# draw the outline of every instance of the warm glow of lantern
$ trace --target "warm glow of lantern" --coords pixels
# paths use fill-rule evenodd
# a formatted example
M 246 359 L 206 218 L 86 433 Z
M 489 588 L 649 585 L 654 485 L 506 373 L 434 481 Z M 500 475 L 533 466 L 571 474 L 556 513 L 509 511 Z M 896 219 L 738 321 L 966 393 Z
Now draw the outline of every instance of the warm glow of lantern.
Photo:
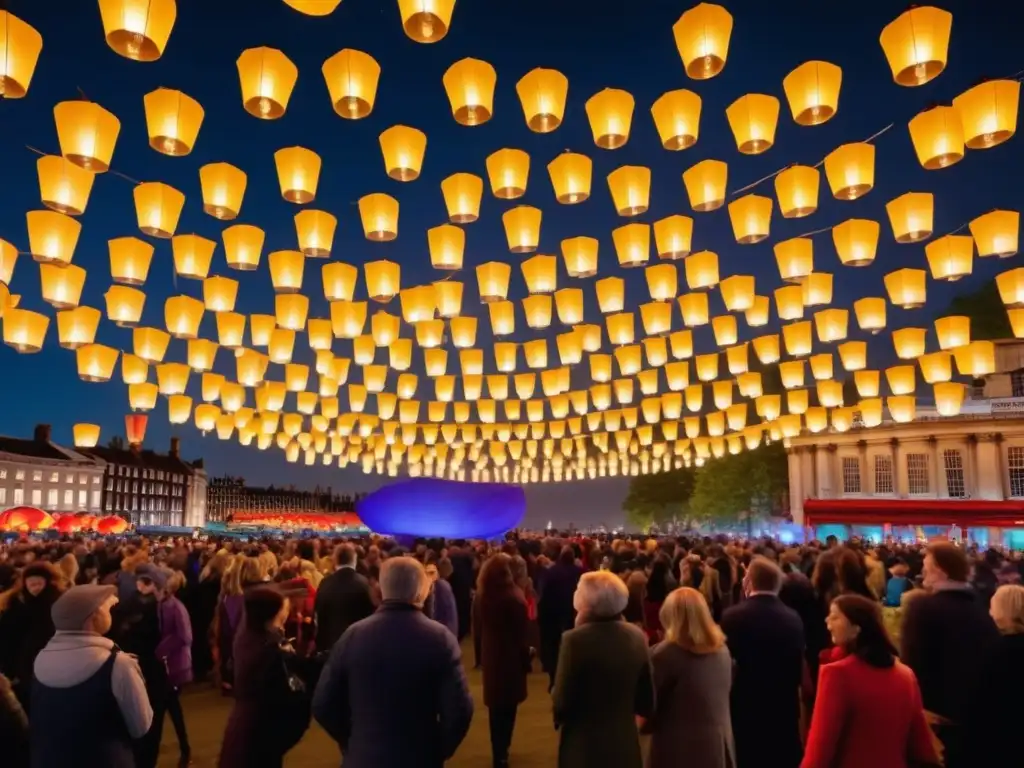
M 720 73 L 726 64 L 733 23 L 733 18 L 726 9 L 718 5 L 706 3 L 700 3 L 682 14 L 673 26 L 673 33 L 677 49 L 687 74 L 690 78 L 698 80 L 708 79 Z
M 163 154 L 171 156 L 186 156 L 192 151 L 205 115 L 205 111 L 198 101 L 180 91 L 164 88 L 159 88 L 143 96 L 150 147 Z M 243 190 L 245 175 L 231 166 L 226 166 L 241 174 Z
M 443 318 L 450 318 L 459 314 L 461 310 L 463 287 L 461 282 L 450 280 L 444 280 L 433 283 L 435 290 L 435 295 L 438 315 Z
M 563 288 L 554 293 L 556 309 L 559 320 L 562 324 L 572 326 L 583 322 L 584 309 L 583 290 L 578 288 Z
M 489 262 L 476 267 L 476 271 L 480 300 L 486 303 L 506 300 L 511 274 L 511 266 L 504 262 Z
M 34 260 L 41 263 L 51 263 L 61 265 L 66 265 L 71 263 L 82 225 L 75 219 L 60 213 L 48 211 L 30 211 L 26 213 L 30 251 Z M 16 250 L 10 260 L 12 271 Z
M 562 240 L 561 245 L 562 252 L 567 272 L 570 277 L 578 277 L 582 278 L 593 276 L 597 271 L 598 241 L 594 238 L 581 236 Z
M 236 61 L 242 96 L 243 107 L 250 114 L 258 118 L 267 120 L 281 118 L 286 110 L 298 76 L 297 66 L 280 50 L 267 47 L 258 47 L 244 50 Z
M 832 228 L 832 237 L 840 262 L 845 266 L 861 267 L 871 264 L 875 259 L 880 231 L 880 225 L 875 221 L 863 219 L 850 219 Z
M 492 117 L 494 93 L 497 75 L 493 66 L 487 62 L 471 58 L 465 58 L 450 66 L 443 75 L 443 84 L 450 103 L 452 114 L 457 123 L 466 126 L 476 126 L 486 122 Z
M 936 408 L 939 415 L 946 417 L 956 416 L 960 414 L 967 387 L 960 383 L 950 382 L 934 383 L 933 390 Z
M 310 203 L 315 199 L 322 162 L 320 156 L 311 150 L 297 146 L 279 149 L 273 154 L 282 196 L 285 200 L 298 204 Z
M 793 165 L 776 176 L 775 181 L 775 188 L 780 210 L 784 218 L 798 218 L 810 215 L 816 211 L 818 206 L 819 174 L 816 168 L 807 166 Z
M 854 310 L 860 329 L 875 334 L 886 327 L 886 302 L 885 298 L 867 297 L 854 302 Z
M 986 149 L 999 145 L 1013 136 L 1016 132 L 1020 93 L 1020 81 L 1013 79 L 985 81 L 971 88 L 953 99 L 953 106 L 961 119 L 966 146 L 971 149 Z
M 1018 250 L 1020 213 L 1015 211 L 995 210 L 974 219 L 970 223 L 970 231 L 977 247 L 979 257 L 996 256 L 1000 258 L 1006 258 L 1015 255 Z
M 952 14 L 944 10 L 930 6 L 912 6 L 893 21 L 886 25 L 880 36 L 880 42 L 891 69 L 894 81 L 902 86 L 917 86 L 925 84 L 939 75 L 946 65 L 952 20 Z
M 331 301 L 331 319 L 333 332 L 336 337 L 354 339 L 362 334 L 365 326 L 368 308 L 366 302 L 354 302 L 343 300 Z
M 946 316 L 935 320 L 935 329 L 939 344 L 940 350 L 950 350 L 970 343 L 971 339 L 970 330 L 970 318 L 966 316 Z
M 880 389 L 880 373 L 876 370 L 859 370 L 854 373 L 854 381 L 859 395 L 863 398 L 873 398 L 878 396 Z M 867 425 L 867 418 L 865 422 Z
M 652 301 L 670 301 L 675 298 L 678 288 L 678 278 L 675 265 L 670 263 L 664 263 L 645 267 L 646 282 Z
M 916 368 L 912 365 L 902 365 L 887 368 L 885 372 L 890 391 L 893 395 L 898 396 L 913 394 L 916 387 Z
M 20 353 L 38 353 L 42 348 L 50 321 L 48 316 L 22 309 L 13 308 L 9 306 L 4 312 L 3 323 L 3 342 Z
M 706 212 L 716 210 L 725 203 L 728 169 L 726 163 L 718 160 L 706 159 L 692 166 L 682 174 L 683 180 L 691 207 L 697 212 Z
M 550 255 L 537 255 L 522 262 L 521 268 L 529 294 L 550 293 L 557 289 L 557 257 Z
M 238 289 L 238 282 L 228 278 L 214 276 L 204 280 L 203 287 L 204 304 L 206 309 L 217 313 L 234 311 Z
M 833 195 L 836 199 L 850 201 L 857 199 L 868 193 L 874 187 L 875 169 L 875 146 L 862 142 L 842 145 L 827 155 L 824 162 L 825 173 Z
M 731 315 L 719 315 L 712 318 L 711 321 L 715 339 L 715 343 L 720 347 L 730 346 L 736 343 L 738 335 L 737 322 L 735 317 Z
M 782 333 L 787 353 L 795 357 L 799 357 L 810 354 L 812 347 L 812 331 L 813 327 L 811 321 L 800 321 L 782 326 Z
M 782 320 L 789 320 L 802 319 L 804 312 L 803 287 L 799 284 L 775 289 L 774 294 L 777 316 Z
M 462 268 L 465 245 L 465 232 L 460 228 L 447 223 L 427 230 L 428 244 L 432 265 L 435 269 L 448 270 L 458 270 Z
M 832 296 L 832 275 L 828 273 L 812 272 L 806 276 L 801 285 L 804 307 L 810 307 L 831 304 Z
M 947 350 L 934 353 L 921 355 L 917 359 L 923 377 L 926 383 L 933 384 L 940 382 L 949 382 L 952 376 L 952 353 Z
M 197 337 L 199 328 L 205 308 L 202 301 L 186 296 L 174 296 L 166 300 L 164 307 L 165 328 L 174 338 L 187 339 L 193 339 Z
M 846 338 L 848 330 L 849 311 L 845 309 L 829 309 L 819 311 L 814 314 L 814 322 L 819 340 L 824 343 L 840 341 Z
M 866 367 L 867 347 L 866 342 L 862 341 L 848 341 L 841 344 L 837 347 L 843 367 L 847 371 L 855 371 L 860 370 Z
M 390 178 L 405 182 L 417 179 L 421 171 L 427 140 L 426 134 L 417 129 L 401 125 L 395 125 L 380 134 L 379 140 L 387 174 Z
M 146 280 L 155 248 L 138 238 L 130 237 L 109 239 L 108 243 L 111 275 L 113 282 L 128 285 L 142 285 Z
M 652 114 L 663 148 L 670 150 L 681 150 L 692 146 L 698 139 L 701 108 L 701 100 L 699 95 L 686 89 L 680 89 L 667 92 L 657 99 L 651 107 Z
M 330 258 L 337 222 L 336 216 L 323 211 L 307 209 L 296 214 L 294 218 L 299 248 L 304 255 L 311 258 Z
M 265 232 L 257 227 L 251 225 L 239 224 L 227 228 L 222 231 L 222 236 L 227 267 L 242 271 L 253 271 L 258 267 L 265 238 Z
M 488 306 L 492 332 L 493 336 L 504 336 L 515 332 L 515 316 L 514 309 L 515 305 L 512 301 L 502 300 L 500 301 L 490 302 Z
M 327 85 L 332 105 L 336 113 L 343 118 L 356 119 L 365 117 L 371 113 L 375 100 L 380 73 L 380 66 L 374 58 L 368 54 L 354 49 L 343 49 L 323 62 L 322 73 Z
M 98 444 L 101 432 L 99 425 L 84 423 L 78 423 L 73 426 L 73 440 L 75 448 L 90 448 L 94 447 Z
M 85 210 L 96 174 L 82 168 L 63 157 L 52 155 L 43 155 L 37 161 L 37 173 L 39 181 L 41 202 L 45 207 L 62 214 L 73 216 L 81 215 Z
M 1024 307 L 1024 268 L 1016 268 L 997 275 L 996 281 L 999 292 L 1004 305 L 1011 308 Z
M 934 197 L 931 193 L 907 193 L 892 200 L 885 205 L 893 232 L 897 243 L 912 243 L 921 241 L 931 236 L 933 229 Z
M 689 327 L 693 327 L 707 324 L 709 319 L 708 294 L 704 293 L 687 293 L 678 297 L 678 301 L 680 308 L 684 324 Z
M 733 275 L 719 282 L 719 290 L 727 311 L 732 312 L 740 312 L 748 310 L 753 306 L 755 297 L 755 277 L 746 275 Z M 691 282 L 691 289 L 696 288 Z
M 97 104 L 84 100 L 59 102 L 53 109 L 61 155 L 74 164 L 95 173 L 108 171 L 120 129 L 120 122 L 117 117 Z
M 478 176 L 467 173 L 457 173 L 445 178 L 441 183 L 441 187 L 449 219 L 452 223 L 461 224 L 472 223 L 478 219 L 483 187 L 483 180 Z
M 628 142 L 635 103 L 633 96 L 624 90 L 606 88 L 588 99 L 585 106 L 594 141 L 597 146 L 606 149 L 616 149 Z
M 614 205 L 618 214 L 622 216 L 634 216 L 646 212 L 649 206 L 651 175 L 650 169 L 642 166 L 622 166 L 609 174 L 607 179 Z
M 505 211 L 502 215 L 502 219 L 509 248 L 512 253 L 528 253 L 536 251 L 539 241 L 542 213 L 540 209 L 531 206 L 521 205 Z
M 620 266 L 628 268 L 643 266 L 649 261 L 651 228 L 649 224 L 631 223 L 613 229 L 612 233 L 613 241 Z
M 944 168 L 954 164 L 964 157 L 964 141 L 963 128 L 959 113 L 953 106 L 934 106 L 916 115 L 909 123 L 910 135 L 918 160 L 925 169 L 931 170 Z
M 168 185 L 158 182 L 148 182 L 136 185 L 133 190 L 138 226 L 143 233 L 161 239 L 171 238 L 175 232 L 185 200 L 184 194 Z
M 795 123 L 804 126 L 812 126 L 822 124 L 831 118 L 837 110 L 842 78 L 842 70 L 836 65 L 822 61 L 808 61 L 796 68 L 783 79 L 783 86 Z
M 309 307 L 309 299 L 301 294 L 276 294 L 275 299 L 275 316 L 277 327 L 294 331 L 302 330 L 305 326 Z
M 42 47 L 42 37 L 36 29 L 6 10 L 1 10 L 0 15 L 0 97 L 8 99 L 19 99 L 25 96 L 30 85 Z
M 400 292 L 400 264 L 386 260 L 379 260 L 364 263 L 364 276 L 368 295 L 371 300 L 382 302 L 388 302 Z
M 39 267 L 42 298 L 57 310 L 68 309 L 78 306 L 86 277 L 86 270 L 75 265 L 62 266 L 52 263 L 41 263 Z
M 770 149 L 774 142 L 780 107 L 779 100 L 774 96 L 753 93 L 742 96 L 732 103 L 725 111 L 739 152 L 743 154 L 754 155 L 762 153 Z
M 101 314 L 99 310 L 84 306 L 80 306 L 75 308 L 57 312 L 58 341 L 61 347 L 72 350 L 94 342 Z
M 623 278 L 609 277 L 596 281 L 595 290 L 601 314 L 606 314 L 623 311 L 624 306 L 624 292 L 625 284 Z
M 957 368 L 961 375 L 978 379 L 995 373 L 996 367 L 995 344 L 991 341 L 980 340 L 954 349 L 953 353 Z
M 781 278 L 788 282 L 801 282 L 813 272 L 813 241 L 808 237 L 790 239 L 776 243 L 773 247 Z
M 925 245 L 925 251 L 931 273 L 933 279 L 952 282 L 971 274 L 972 270 L 974 243 L 973 238 L 968 235 L 946 235 Z
M 925 270 L 908 268 L 894 271 L 885 275 L 884 280 L 889 299 L 892 303 L 905 309 L 919 308 L 925 305 L 926 297 L 926 284 L 927 274 Z
M 299 251 L 288 250 L 271 252 L 268 256 L 268 263 L 274 290 L 279 293 L 295 293 L 301 290 L 304 270 L 305 256 Z
M 919 328 L 903 328 L 893 332 L 892 336 L 895 351 L 900 359 L 909 360 L 916 358 L 925 353 L 927 329 Z
M 618 346 L 632 344 L 635 340 L 635 315 L 631 312 L 624 312 L 610 315 L 606 318 L 606 322 L 609 341 L 612 344 Z
M 769 236 L 772 205 L 772 198 L 749 194 L 733 200 L 728 206 L 729 215 L 735 238 L 739 244 L 752 244 L 762 241 Z
M 177 235 L 172 238 L 172 249 L 175 271 L 179 277 L 204 280 L 208 275 L 216 245 L 214 241 L 195 235 Z
M 575 153 L 566 152 L 559 155 L 549 163 L 547 167 L 557 201 L 563 204 L 576 204 L 589 199 L 591 190 L 592 172 L 592 161 L 584 155 Z
M 568 88 L 568 79 L 561 72 L 551 69 L 535 68 L 522 77 L 516 84 L 516 91 L 523 109 L 525 119 L 530 130 L 539 133 L 549 133 L 560 126 L 564 115 Z

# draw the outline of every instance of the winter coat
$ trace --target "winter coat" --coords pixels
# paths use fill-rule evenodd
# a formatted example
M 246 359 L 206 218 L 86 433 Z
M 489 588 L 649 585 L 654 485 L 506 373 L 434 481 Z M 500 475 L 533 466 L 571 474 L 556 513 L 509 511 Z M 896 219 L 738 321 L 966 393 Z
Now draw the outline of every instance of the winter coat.
M 425 607 L 425 611 L 431 618 L 445 626 L 456 636 L 458 635 L 458 617 L 455 599 L 450 584 L 445 580 L 439 578 L 434 582 L 428 602 L 429 610 Z
M 55 633 L 50 611 L 60 592 L 52 583 L 35 597 L 24 590 L 11 598 L 5 610 L 0 615 L 0 672 L 8 677 L 24 707 L 26 705 L 32 677 L 33 664 L 37 656 Z
M 0 741 L 4 756 L 4 765 L 10 768 L 26 768 L 29 764 L 29 730 L 27 717 L 12 688 L 9 680 L 0 674 Z
M 189 616 L 183 604 L 176 598 L 172 596 L 158 603 L 157 612 L 161 636 L 156 649 L 156 657 L 165 663 L 168 681 L 172 687 L 179 688 L 192 680 L 192 629 Z
M 509 709 L 525 701 L 527 694 L 527 678 L 530 662 L 527 609 L 525 600 L 518 587 L 509 592 L 484 601 L 478 593 L 473 606 L 473 638 L 479 638 L 479 655 L 476 660 L 478 666 L 482 666 L 484 704 L 490 708 Z

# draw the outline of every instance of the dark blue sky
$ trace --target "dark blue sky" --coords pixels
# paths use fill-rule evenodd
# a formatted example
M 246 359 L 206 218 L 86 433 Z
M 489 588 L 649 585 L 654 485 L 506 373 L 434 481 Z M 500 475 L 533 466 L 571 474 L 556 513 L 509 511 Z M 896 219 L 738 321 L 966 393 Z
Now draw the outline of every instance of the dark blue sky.
M 1005 76 L 1024 68 L 1019 41 L 1023 12 L 993 3 L 946 2 L 954 17 L 948 70 L 924 88 L 895 86 L 878 41 L 879 31 L 905 7 L 900 2 L 816 3 L 800 0 L 726 2 L 735 20 L 728 62 L 720 76 L 699 83 L 685 77 L 670 27 L 691 3 L 662 0 L 459 1 L 448 37 L 436 45 L 418 45 L 404 36 L 395 0 L 345 0 L 330 18 L 305 17 L 276 0 L 181 2 L 167 50 L 159 62 L 139 63 L 120 58 L 105 45 L 97 4 L 11 0 L 7 8 L 39 29 L 45 42 L 28 98 L 0 103 L 0 236 L 26 250 L 25 212 L 39 207 L 33 147 L 59 152 L 51 108 L 83 92 L 118 116 L 123 124 L 111 167 L 136 179 L 165 181 L 187 195 L 178 233 L 196 232 L 219 242 L 212 272 L 241 280 L 239 312 L 272 312 L 273 297 L 265 253 L 296 246 L 292 217 L 300 208 L 281 199 L 272 159 L 275 149 L 296 144 L 313 148 L 324 160 L 315 206 L 339 217 L 333 257 L 355 264 L 384 257 L 401 262 L 405 287 L 438 278 L 429 266 L 425 230 L 446 220 L 439 181 L 457 170 L 485 176 L 484 157 L 503 146 L 525 149 L 533 158 L 527 194 L 512 204 L 485 193 L 479 222 L 467 226 L 466 267 L 498 258 L 514 263 L 513 298 L 525 295 L 516 256 L 508 253 L 499 214 L 511 205 L 527 203 L 544 209 L 540 253 L 558 253 L 562 238 L 588 234 L 602 241 L 598 277 L 619 274 L 609 233 L 626 221 L 615 214 L 604 178 L 624 163 L 653 168 L 651 205 L 642 222 L 678 213 L 695 217 L 694 248 L 718 251 L 722 276 L 753 273 L 761 295 L 780 285 L 771 243 L 855 217 L 882 221 L 882 237 L 875 265 L 860 270 L 840 267 L 828 234 L 816 237 L 816 269 L 835 273 L 834 306 L 849 307 L 856 298 L 883 294 L 882 275 L 901 266 L 926 267 L 923 246 L 894 244 L 883 204 L 906 191 L 931 191 L 936 195 L 935 234 L 940 235 L 995 207 L 1020 208 L 1024 156 L 1018 138 L 991 151 L 972 151 L 954 168 L 925 172 L 916 161 L 905 124 L 933 102 L 947 102 L 983 77 Z M 833 200 L 823 177 L 819 211 L 807 219 L 783 220 L 775 209 L 770 240 L 754 246 L 736 246 L 726 212 L 691 213 L 680 173 L 705 157 L 728 161 L 731 191 L 791 163 L 815 164 L 835 146 L 870 136 L 892 121 L 896 126 L 877 142 L 876 188 L 854 204 Z M 76 374 L 74 354 L 58 348 L 54 321 L 43 353 L 25 357 L 0 347 L 0 432 L 24 436 L 39 421 L 52 422 L 57 440 L 69 442 L 74 421 L 101 423 L 105 439 L 123 432 L 127 387 L 81 383 Z M 211 473 L 243 474 L 252 482 L 367 490 L 379 481 L 356 470 L 286 464 L 280 451 L 261 452 L 200 435 L 191 425 L 179 429 L 186 457 L 203 456 Z M 220 160 L 245 169 L 249 184 L 238 223 L 254 223 L 268 232 L 260 271 L 242 274 L 225 268 L 220 236 L 224 224 L 202 213 L 198 168 Z M 95 182 L 74 261 L 89 271 L 82 303 L 102 308 L 109 277 L 106 240 L 138 233 L 130 183 L 107 173 Z M 299 78 L 285 117 L 261 122 L 243 111 L 234 61 L 243 49 L 262 45 L 280 48 L 298 65 Z M 622 479 L 529 488 L 528 524 L 616 522 L 626 485 Z M 187 158 L 168 158 L 148 148 L 142 95 L 160 86 L 180 89 L 200 101 L 207 111 L 196 147 Z M 346 46 L 371 53 L 383 66 L 376 106 L 366 120 L 346 121 L 334 115 L 320 70 L 323 60 Z M 792 122 L 782 92 L 782 77 L 807 59 L 824 59 L 843 67 L 839 113 L 822 127 L 804 128 Z M 494 118 L 482 127 L 464 128 L 452 120 L 441 77 L 448 65 L 467 56 L 488 60 L 498 71 Z M 533 134 L 526 127 L 513 84 L 537 65 L 559 69 L 570 81 L 564 125 L 550 135 Z M 774 148 L 758 157 L 739 155 L 726 121 L 725 107 L 747 92 L 772 93 L 784 99 Z M 648 108 L 659 95 L 675 88 L 690 88 L 704 99 L 697 145 L 680 153 L 662 150 Z M 629 144 L 613 152 L 595 148 L 582 104 L 605 86 L 629 90 L 637 103 Z M 397 122 L 417 127 L 429 136 L 421 179 L 406 185 L 386 178 L 376 137 Z M 581 206 L 556 205 L 545 165 L 566 148 L 594 159 L 593 197 Z M 169 241 L 155 241 L 157 250 L 148 282 L 144 324 L 162 327 L 162 302 L 175 292 L 201 297 L 200 281 L 174 280 Z M 390 244 L 364 240 L 354 201 L 370 192 L 387 192 L 401 201 L 399 238 Z M 940 309 L 954 293 L 977 286 L 1008 265 L 976 260 L 974 276 L 952 286 L 929 282 L 929 307 Z M 42 310 L 37 266 L 22 256 L 10 287 L 28 309 Z M 313 316 L 329 317 L 318 274 L 321 262 L 308 261 L 305 284 Z M 147 444 L 162 449 L 171 434 L 162 402 L 151 415 Z M 928 323 L 932 315 L 890 309 L 889 328 Z M 99 341 L 130 349 L 130 332 L 102 322 Z M 631 305 L 648 300 L 641 269 L 626 276 Z M 887 335 L 870 345 L 869 365 L 884 364 L 892 345 Z M 601 322 L 590 279 L 584 283 L 587 321 Z M 475 276 L 462 272 L 467 287 L 464 311 L 477 313 Z M 714 349 L 709 326 L 695 334 L 698 352 Z M 220 351 L 217 370 L 233 373 L 231 353 Z M 173 342 L 167 359 L 184 360 L 185 342 Z M 489 326 L 483 313 L 479 346 L 489 347 Z M 203 335 L 215 339 L 214 317 L 206 315 Z M 432 383 L 421 378 L 419 397 L 432 397 Z M 743 340 L 764 333 L 739 323 Z M 334 353 L 348 356 L 350 342 L 337 342 Z M 296 358 L 309 355 L 300 335 Z M 560 286 L 578 284 L 561 270 Z M 770 181 L 756 192 L 775 197 Z

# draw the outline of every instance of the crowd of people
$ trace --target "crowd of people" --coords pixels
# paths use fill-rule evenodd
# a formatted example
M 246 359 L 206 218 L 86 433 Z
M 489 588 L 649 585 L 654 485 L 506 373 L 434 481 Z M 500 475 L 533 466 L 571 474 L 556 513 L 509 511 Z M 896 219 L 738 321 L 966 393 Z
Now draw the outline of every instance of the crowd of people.
M 796 768 L 1011 765 L 1020 762 L 1010 729 L 1024 717 L 1024 562 L 1019 555 L 940 542 L 931 545 L 828 540 L 794 547 L 767 539 L 550 536 L 515 531 L 502 542 L 291 539 L 252 542 L 212 539 L 78 538 L 0 543 L 0 741 L 4 766 L 154 768 L 169 716 L 184 767 L 192 761 L 182 691 L 206 682 L 233 700 L 218 759 L 223 768 L 278 766 L 315 720 L 340 747 L 346 768 L 440 767 L 458 750 L 475 715 L 461 650 L 469 647 L 481 677 L 494 766 L 508 766 L 516 718 L 536 666 L 546 675 L 561 767 L 725 768 L 769 765 Z

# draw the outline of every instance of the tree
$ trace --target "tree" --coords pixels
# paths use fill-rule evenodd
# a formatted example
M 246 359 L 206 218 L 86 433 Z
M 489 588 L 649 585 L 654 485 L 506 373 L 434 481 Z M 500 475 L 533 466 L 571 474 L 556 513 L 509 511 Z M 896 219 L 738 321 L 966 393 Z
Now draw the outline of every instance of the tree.
M 788 464 L 784 447 L 779 441 L 734 455 L 730 454 L 710 461 L 696 472 L 694 488 L 690 501 L 690 512 L 704 521 L 733 524 L 754 514 L 769 514 L 788 485 Z
M 991 280 L 974 292 L 959 295 L 953 299 L 944 315 L 964 315 L 970 318 L 971 340 L 989 340 L 1013 338 L 1013 332 L 995 280 Z
M 628 523 L 633 527 L 646 531 L 654 524 L 661 526 L 673 520 L 686 517 L 689 502 L 694 486 L 694 471 L 688 467 L 669 471 L 637 476 L 631 479 L 628 493 L 622 505 Z

